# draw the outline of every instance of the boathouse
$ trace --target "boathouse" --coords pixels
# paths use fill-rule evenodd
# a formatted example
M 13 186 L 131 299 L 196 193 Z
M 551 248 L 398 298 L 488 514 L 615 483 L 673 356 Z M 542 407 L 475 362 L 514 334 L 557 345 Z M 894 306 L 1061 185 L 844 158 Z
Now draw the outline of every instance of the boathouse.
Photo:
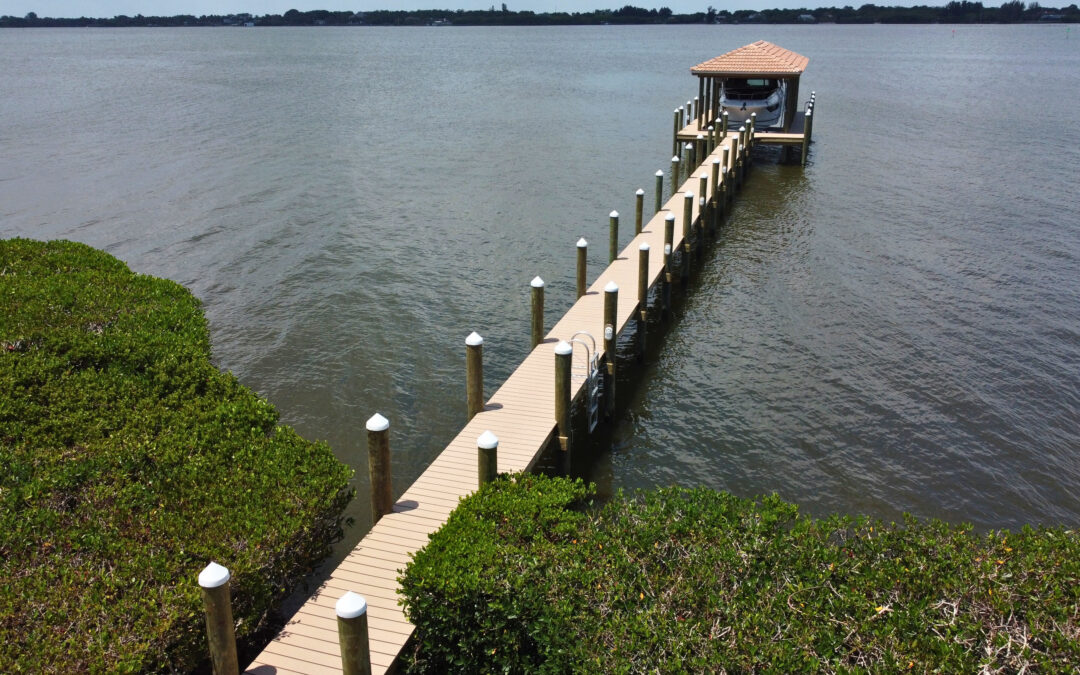
M 725 80 L 735 78 L 767 78 L 781 80 L 785 89 L 784 105 L 785 109 L 781 125 L 784 134 L 790 131 L 798 113 L 799 87 L 800 77 L 808 65 L 809 58 L 765 41 L 757 41 L 701 63 L 691 68 L 691 73 L 699 79 L 697 120 L 699 129 L 703 129 L 717 119 L 720 113 L 721 88 Z

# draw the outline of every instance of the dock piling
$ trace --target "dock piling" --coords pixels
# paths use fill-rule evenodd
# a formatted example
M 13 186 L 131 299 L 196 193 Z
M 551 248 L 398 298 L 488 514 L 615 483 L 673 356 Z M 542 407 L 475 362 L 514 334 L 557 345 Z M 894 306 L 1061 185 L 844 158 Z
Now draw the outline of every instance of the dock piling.
M 646 349 L 646 339 L 648 315 L 649 269 L 649 261 L 650 247 L 648 243 L 642 243 L 639 247 L 638 292 L 638 313 L 639 317 L 638 336 L 638 350 L 639 360 L 644 360 Z
M 673 282 L 673 272 L 672 268 L 673 250 L 673 238 L 675 219 L 675 215 L 669 212 L 665 218 L 664 241 L 664 277 L 663 300 L 663 310 L 665 315 L 671 310 L 671 289 Z
M 482 487 L 486 484 L 495 480 L 497 473 L 497 451 L 499 440 L 491 430 L 486 430 L 477 438 L 478 454 L 478 486 Z
M 801 163 L 803 167 L 807 164 L 810 142 L 811 142 L 812 120 L 812 109 L 805 113 L 804 120 L 804 136 L 802 146 Z
M 684 200 L 682 230 L 683 242 L 683 252 L 682 261 L 680 267 L 680 274 L 683 293 L 686 292 L 690 271 L 691 235 L 693 208 L 695 200 L 694 192 L 688 191 L 684 193 Z
M 688 179 L 695 163 L 693 155 L 693 144 L 689 142 L 684 144 L 684 160 L 681 167 L 682 171 L 680 175 L 680 183 Z
M 530 283 L 531 289 L 531 330 L 530 351 L 542 342 L 544 331 L 544 305 L 545 283 L 540 276 L 536 276 Z
M 613 263 L 617 257 L 618 243 L 619 213 L 613 210 L 609 215 L 609 264 Z
M 607 368 L 607 380 L 605 388 L 605 397 L 606 418 L 614 417 L 615 405 L 616 351 L 616 340 L 618 287 L 613 280 L 607 284 L 604 289 L 604 345 Z
M 367 606 L 365 598 L 351 591 L 347 591 L 335 604 L 343 675 L 371 675 L 371 663 L 368 633 Z
M 214 675 L 237 675 L 239 671 L 230 594 L 230 573 L 228 569 L 214 562 L 210 562 L 198 575 L 198 582 L 202 592 L 205 612 L 207 635 Z
M 555 414 L 560 446 L 563 456 L 563 468 L 569 468 L 569 459 L 572 447 L 572 442 L 570 421 L 571 403 L 571 369 L 573 349 L 567 341 L 560 341 L 554 349 L 555 357 Z
M 678 154 L 672 155 L 671 164 L 670 182 L 671 186 L 671 194 L 673 197 L 678 188 L 680 173 L 680 159 Z
M 635 203 L 635 236 L 641 233 L 643 222 L 643 208 L 645 191 L 642 189 L 638 189 L 635 193 L 636 200 Z
M 712 194 L 711 201 L 712 207 L 710 211 L 711 215 L 709 226 L 709 231 L 712 236 L 719 227 L 722 205 L 720 187 L 720 158 L 713 158 L 711 165 L 711 172 Z
M 391 512 L 393 504 L 392 495 L 389 438 L 389 421 L 379 413 L 375 413 L 367 422 L 369 461 L 369 471 L 371 486 L 372 518 L 374 526 L 382 516 Z
M 679 140 L 678 142 L 678 134 L 681 128 L 682 109 L 681 107 L 674 110 L 673 131 L 673 135 L 672 154 L 676 154 L 678 151 Z
M 484 403 L 483 386 L 483 339 L 477 332 L 472 332 L 466 339 L 466 374 L 467 404 L 468 410 L 467 421 L 472 419 L 475 415 L 483 410 Z
M 655 209 L 654 213 L 658 213 L 661 210 L 663 201 L 663 182 L 664 174 L 663 170 L 657 170 L 655 174 Z
M 588 242 L 583 236 L 576 242 L 577 252 L 576 285 L 576 296 L 579 300 L 586 293 L 586 275 Z

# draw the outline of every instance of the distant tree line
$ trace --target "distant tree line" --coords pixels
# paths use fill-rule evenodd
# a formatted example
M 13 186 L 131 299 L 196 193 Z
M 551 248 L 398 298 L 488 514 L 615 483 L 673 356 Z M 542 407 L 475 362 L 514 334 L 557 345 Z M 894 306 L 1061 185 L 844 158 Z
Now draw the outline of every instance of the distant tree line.
M 703 12 L 676 14 L 670 8 L 648 9 L 627 5 L 619 9 L 609 9 L 586 12 L 552 12 L 510 11 L 505 3 L 497 10 L 493 4 L 489 10 L 421 10 L 409 11 L 379 10 L 362 12 L 318 10 L 302 11 L 292 9 L 281 15 L 271 14 L 256 16 L 249 14 L 216 15 L 136 16 L 119 15 L 109 18 L 60 18 L 38 17 L 33 11 L 22 17 L 0 16 L 0 27 L 116 27 L 181 26 L 391 26 L 453 25 L 464 26 L 513 25 L 690 24 L 789 23 L 1003 23 L 1030 22 L 1080 22 L 1080 10 L 1075 3 L 1063 8 L 1042 7 L 1037 2 L 1025 3 L 1020 0 L 1011 0 L 998 7 L 985 7 L 981 1 L 953 0 L 943 7 L 920 6 L 896 7 L 865 4 L 857 9 L 851 6 L 809 9 L 717 10 L 710 6 Z

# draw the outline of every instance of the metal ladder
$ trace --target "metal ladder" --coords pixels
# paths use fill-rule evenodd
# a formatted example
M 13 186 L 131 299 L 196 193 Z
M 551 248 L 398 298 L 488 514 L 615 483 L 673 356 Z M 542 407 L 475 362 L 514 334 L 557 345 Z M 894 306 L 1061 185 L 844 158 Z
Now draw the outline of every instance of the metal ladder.
M 599 415 L 599 402 L 601 394 L 601 380 L 599 366 L 599 361 L 595 338 L 586 331 L 577 331 L 570 339 L 571 346 L 580 345 L 585 349 L 585 357 L 584 361 L 575 358 L 577 353 L 575 348 L 571 366 L 571 377 L 574 382 L 584 382 L 586 394 L 586 404 L 589 433 L 593 432 L 598 423 Z M 588 338 L 588 343 L 577 336 L 584 336 Z

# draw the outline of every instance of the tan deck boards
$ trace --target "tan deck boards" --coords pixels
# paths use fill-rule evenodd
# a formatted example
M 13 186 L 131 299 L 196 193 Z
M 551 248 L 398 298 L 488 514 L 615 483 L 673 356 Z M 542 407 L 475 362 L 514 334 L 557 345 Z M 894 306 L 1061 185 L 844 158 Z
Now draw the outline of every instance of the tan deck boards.
M 349 589 L 365 597 L 368 603 L 369 636 L 373 673 L 384 673 L 393 663 L 413 630 L 397 603 L 397 577 L 412 553 L 425 545 L 428 536 L 443 524 L 460 499 L 477 488 L 477 439 L 485 429 L 499 436 L 498 467 L 499 472 L 530 470 L 555 431 L 554 394 L 554 347 L 559 340 L 567 340 L 577 331 L 586 330 L 598 339 L 598 349 L 603 353 L 603 288 L 613 280 L 619 287 L 617 321 L 620 332 L 637 312 L 638 250 L 642 243 L 650 244 L 649 287 L 654 286 L 663 270 L 664 220 L 668 211 L 676 216 L 673 249 L 682 244 L 683 191 L 698 191 L 700 168 L 643 227 L 642 233 L 629 242 L 576 303 L 565 314 L 488 401 L 484 411 L 476 415 L 395 503 L 394 512 L 383 517 L 303 606 L 245 672 L 261 675 L 297 673 L 307 675 L 342 672 L 334 604 Z M 704 163 L 721 156 L 722 147 L 731 143 L 731 134 Z M 584 382 L 572 378 L 572 397 L 578 395 Z M 695 202 L 692 218 L 698 220 L 698 206 Z

